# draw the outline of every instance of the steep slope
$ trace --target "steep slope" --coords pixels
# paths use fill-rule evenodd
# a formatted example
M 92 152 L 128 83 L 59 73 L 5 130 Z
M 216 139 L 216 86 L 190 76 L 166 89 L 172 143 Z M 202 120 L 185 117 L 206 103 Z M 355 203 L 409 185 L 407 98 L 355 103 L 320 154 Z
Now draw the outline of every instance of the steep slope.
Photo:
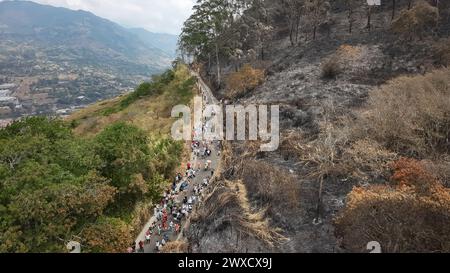
M 36 253 L 67 252 L 66 244 L 73 240 L 80 242 L 84 253 L 95 252 L 124 253 L 150 217 L 154 204 L 159 202 L 185 156 L 184 144 L 170 138 L 171 119 L 171 108 L 179 104 L 189 104 L 196 92 L 195 83 L 186 67 L 181 64 L 156 78 L 153 82 L 140 85 L 133 93 L 96 104 L 73 114 L 65 120 L 43 117 L 24 118 L 0 130 L 0 227 L 0 252 L 17 253 L 31 252 Z M 10 163 L 11 158 L 18 159 Z
M 355 1 L 350 19 L 353 29 L 349 32 L 349 10 L 344 1 L 257 1 L 260 5 L 248 10 L 241 22 L 234 22 L 235 29 L 224 29 L 222 42 L 234 49 L 224 48 L 220 51 L 220 71 L 208 54 L 215 54 L 214 48 L 199 53 L 204 78 L 209 80 L 217 96 L 232 104 L 280 104 L 281 145 L 276 152 L 259 152 L 259 142 L 245 141 L 232 141 L 224 145 L 223 166 L 219 179 L 189 231 L 189 241 L 194 252 L 218 251 L 223 252 L 367 252 L 367 242 L 378 241 L 386 252 L 448 251 L 446 238 L 439 237 L 441 224 L 433 226 L 433 222 L 448 218 L 448 187 L 450 164 L 448 153 L 448 85 L 448 70 L 438 70 L 449 63 L 450 44 L 448 38 L 448 3 L 442 3 L 438 12 L 432 1 L 415 1 L 411 9 L 407 8 L 408 1 L 399 1 L 393 21 L 391 1 L 383 1 L 383 5 L 371 10 L 371 30 L 367 26 L 367 6 L 365 1 Z M 298 39 L 291 42 L 289 33 L 295 11 L 287 3 L 324 3 L 324 11 L 320 20 L 307 12 L 300 13 Z M 443 206 L 438 209 L 419 203 L 401 202 L 402 198 L 416 198 L 428 184 L 432 184 L 431 200 L 442 200 Z M 241 217 L 250 211 L 268 224 L 261 235 L 261 230 L 247 228 L 254 218 Z M 429 243 L 418 246 L 415 234 L 424 228 Z M 198 39 L 196 29 L 186 38 L 188 52 Z M 407 167 L 397 167 L 400 157 L 415 158 Z M 260 70 L 266 71 L 263 83 L 256 86 L 248 82 L 260 82 L 256 76 Z M 283 236 L 274 241 L 269 235 L 272 228 Z M 240 31 L 254 28 L 263 24 L 262 32 Z M 258 40 L 260 33 L 268 30 L 267 40 Z M 410 213 L 403 213 L 396 208 L 408 206 Z M 402 182 L 391 176 L 395 171 Z M 379 223 L 384 221 L 390 225 L 380 227 Z M 235 79 L 246 79 L 241 83 L 235 83 Z M 237 37 L 229 38 L 236 29 Z M 261 23 L 251 24 L 262 17 Z M 252 69 L 245 69 L 246 62 Z M 364 202 L 371 199 L 370 206 Z

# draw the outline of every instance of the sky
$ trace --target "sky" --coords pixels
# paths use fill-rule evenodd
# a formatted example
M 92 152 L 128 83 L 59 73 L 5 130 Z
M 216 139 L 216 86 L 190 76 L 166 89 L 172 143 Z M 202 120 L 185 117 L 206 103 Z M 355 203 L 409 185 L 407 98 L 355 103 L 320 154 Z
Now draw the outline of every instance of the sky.
M 140 27 L 153 32 L 168 33 L 177 35 L 180 34 L 183 22 L 191 15 L 193 6 L 196 0 L 33 0 L 33 2 L 72 9 L 90 11 L 96 15 L 110 20 L 120 24 L 126 27 Z

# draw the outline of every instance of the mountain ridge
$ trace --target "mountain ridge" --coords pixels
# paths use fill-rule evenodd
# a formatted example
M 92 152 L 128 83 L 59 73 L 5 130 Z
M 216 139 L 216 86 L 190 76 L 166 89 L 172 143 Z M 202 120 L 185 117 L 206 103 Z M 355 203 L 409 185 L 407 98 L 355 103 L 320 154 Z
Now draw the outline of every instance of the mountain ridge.
M 81 10 L 76 11 L 64 8 L 42 5 L 29 1 L 6 1 L 0 3 L 0 35 L 10 38 L 16 38 L 37 41 L 41 44 L 46 45 L 54 44 L 75 47 L 80 46 L 88 48 L 93 45 L 87 43 L 93 43 L 94 46 L 106 49 L 111 49 L 127 58 L 137 62 L 157 66 L 166 66 L 171 62 L 171 57 L 159 48 L 146 42 L 142 41 L 139 37 L 118 24 L 109 20 L 99 17 L 90 12 Z
M 168 34 L 156 34 L 141 30 L 140 35 L 148 38 L 144 40 L 127 28 L 109 20 L 97 16 L 91 12 L 44 5 L 29 1 L 1 1 L 0 6 L 0 84 L 12 84 L 16 86 L 8 91 L 8 100 L 0 100 L 0 119 L 18 118 L 24 115 L 51 114 L 58 112 L 66 112 L 105 99 L 111 98 L 130 91 L 139 84 L 150 79 L 152 75 L 158 74 L 170 67 L 175 55 L 173 47 L 168 49 L 167 44 L 174 43 L 175 37 Z M 158 44 L 158 39 L 169 42 L 162 45 Z M 151 41 L 148 37 L 154 37 L 155 41 Z M 16 102 L 12 105 L 10 97 Z

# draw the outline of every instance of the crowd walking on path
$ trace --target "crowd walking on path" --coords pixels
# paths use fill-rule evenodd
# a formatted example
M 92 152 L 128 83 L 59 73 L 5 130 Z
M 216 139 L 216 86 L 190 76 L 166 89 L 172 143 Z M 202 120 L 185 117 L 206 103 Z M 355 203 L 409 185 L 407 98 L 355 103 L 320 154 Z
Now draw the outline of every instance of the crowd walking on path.
M 151 253 L 160 252 L 165 245 L 180 238 L 184 226 L 195 205 L 201 205 L 203 195 L 206 189 L 210 184 L 220 156 L 221 145 L 221 141 L 192 141 L 190 146 L 191 150 L 191 161 L 184 164 L 184 173 L 177 173 L 172 182 L 171 188 L 164 192 L 163 197 L 157 206 L 153 209 L 152 218 L 137 240 L 131 244 L 127 251 L 130 253 Z M 199 83 L 199 87 L 203 94 L 204 99 L 208 104 L 208 98 L 212 101 L 210 90 L 204 90 L 208 87 Z M 194 128 L 194 140 L 196 135 L 203 133 L 203 129 L 208 128 L 210 120 L 205 120 L 201 128 Z

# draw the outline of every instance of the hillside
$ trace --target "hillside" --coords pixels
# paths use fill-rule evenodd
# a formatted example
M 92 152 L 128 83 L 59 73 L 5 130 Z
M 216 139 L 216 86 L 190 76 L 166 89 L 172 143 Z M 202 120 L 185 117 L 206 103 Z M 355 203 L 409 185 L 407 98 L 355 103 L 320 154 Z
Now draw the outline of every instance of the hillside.
M 224 145 L 223 168 L 203 207 L 193 217 L 187 241 L 193 252 L 274 252 L 305 253 L 368 252 L 367 244 L 372 241 L 380 242 L 383 252 L 448 252 L 449 187 L 449 108 L 449 51 L 450 6 L 444 1 L 407 1 L 383 1 L 380 7 L 368 7 L 366 1 L 256 1 L 236 9 L 223 9 L 212 1 L 205 1 L 185 23 L 181 40 L 183 53 L 194 55 L 205 79 L 209 80 L 216 96 L 231 104 L 267 104 L 280 105 L 281 144 L 276 152 L 259 152 L 260 141 L 229 141 Z M 213 24 L 204 22 L 209 10 Z M 211 32 L 219 33 L 214 40 L 207 34 Z
M 101 102 L 73 114 L 65 120 L 42 117 L 30 117 L 15 122 L 0 131 L 0 252 L 44 252 L 67 252 L 66 243 L 77 239 L 83 246 L 83 252 L 103 252 L 116 253 L 125 252 L 150 217 L 154 204 L 159 202 L 185 155 L 184 144 L 172 140 L 169 134 L 173 120 L 170 116 L 172 107 L 179 104 L 189 104 L 195 93 L 194 82 L 186 66 L 180 65 L 154 78 L 152 83 L 143 83 L 132 93 L 112 100 Z
M 166 44 L 159 41 L 169 39 L 168 35 L 156 34 L 143 40 L 131 31 L 114 23 L 84 11 L 77 11 L 38 4 L 26 1 L 1 1 L 0 6 L 0 84 L 8 84 L 14 86 L 7 89 L 6 99 L 0 101 L 0 118 L 13 118 L 28 114 L 65 114 L 79 108 L 102 99 L 115 97 L 131 90 L 138 84 L 150 78 L 151 74 L 159 74 L 169 67 L 173 58 L 173 52 L 161 50 L 158 46 L 166 48 Z
M 132 28 L 128 30 L 138 36 L 141 40 L 145 42 L 149 45 L 160 49 L 172 57 L 176 57 L 177 46 L 178 40 L 178 36 L 169 34 L 159 33 L 153 33 L 141 28 Z
M 74 132 L 78 135 L 91 135 L 97 133 L 110 124 L 119 121 L 125 121 L 130 122 L 152 135 L 169 137 L 171 128 L 173 121 L 171 117 L 171 112 L 174 105 L 189 105 L 193 95 L 192 90 L 194 82 L 190 77 L 187 67 L 181 65 L 173 72 L 169 71 L 158 76 L 154 76 L 152 82 L 144 83 L 138 86 L 134 93 L 120 96 L 110 100 L 105 100 L 78 111 L 67 117 L 67 121 L 73 124 Z M 146 99 L 140 99 L 143 97 L 149 97 Z

